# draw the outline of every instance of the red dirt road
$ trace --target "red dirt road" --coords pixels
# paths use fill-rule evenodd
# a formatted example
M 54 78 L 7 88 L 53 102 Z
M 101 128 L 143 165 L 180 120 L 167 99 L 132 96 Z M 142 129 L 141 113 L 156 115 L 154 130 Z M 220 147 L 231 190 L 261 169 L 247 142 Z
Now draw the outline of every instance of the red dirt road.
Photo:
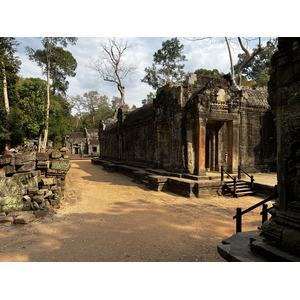
M 115 173 L 108 173 L 99 166 L 92 165 L 89 160 L 72 161 L 72 166 L 67 177 L 67 199 L 55 215 L 49 216 L 43 219 L 39 219 L 27 225 L 0 225 L 0 261 L 38 261 L 85 262 L 89 261 L 104 262 L 213 262 L 224 261 L 217 252 L 217 247 L 223 239 L 235 233 L 235 222 L 232 218 L 238 205 L 244 209 L 260 201 L 260 197 L 245 197 L 238 199 L 227 197 L 211 197 L 206 199 L 181 197 L 174 194 L 152 191 L 141 185 L 134 183 L 131 178 Z M 259 209 L 256 209 L 243 217 L 243 231 L 255 230 L 260 223 Z

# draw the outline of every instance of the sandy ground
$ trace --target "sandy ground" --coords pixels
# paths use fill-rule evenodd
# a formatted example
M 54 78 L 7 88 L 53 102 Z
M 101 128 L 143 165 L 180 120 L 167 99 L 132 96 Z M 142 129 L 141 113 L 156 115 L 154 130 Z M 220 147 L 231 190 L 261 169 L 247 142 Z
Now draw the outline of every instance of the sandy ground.
M 224 261 L 217 252 L 217 247 L 223 239 L 228 237 L 235 233 L 235 222 L 232 218 L 237 206 L 245 209 L 262 200 L 260 197 L 243 197 L 238 199 L 220 196 L 212 197 L 206 199 L 181 197 L 174 194 L 152 191 L 142 185 L 133 182 L 131 178 L 115 173 L 108 173 L 99 166 L 92 165 L 89 160 L 77 160 L 72 162 L 72 166 L 67 177 L 67 199 L 56 214 L 35 221 L 27 225 L 0 225 L 0 261 L 5 262 L 19 261 L 76 262 L 86 262 L 90 261 L 103 262 L 213 262 Z M 254 230 L 262 223 L 259 208 L 243 216 L 243 231 Z

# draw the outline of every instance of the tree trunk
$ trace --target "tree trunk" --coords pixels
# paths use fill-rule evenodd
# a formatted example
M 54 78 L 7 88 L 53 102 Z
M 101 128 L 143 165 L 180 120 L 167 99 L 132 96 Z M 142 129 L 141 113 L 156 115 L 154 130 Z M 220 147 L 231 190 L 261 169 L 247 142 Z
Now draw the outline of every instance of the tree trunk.
M 7 114 L 7 118 L 9 116 L 10 110 L 8 94 L 7 89 L 7 82 L 5 66 L 4 62 L 2 62 L 2 66 L 3 82 L 3 89 L 4 101 L 5 109 Z M 5 143 L 5 150 L 9 150 L 11 148 L 11 144 L 10 140 L 6 140 Z M 9 132 L 9 123 L 7 122 L 6 128 L 7 128 Z M 8 119 L 7 120 L 8 122 Z
M 237 83 L 236 85 L 235 77 L 234 66 L 232 56 L 231 49 L 229 41 L 227 37 L 225 37 L 225 39 L 227 46 L 229 54 L 230 61 L 231 71 L 231 75 L 232 83 L 234 88 L 237 88 Z
M 50 61 L 51 51 L 50 38 L 46 38 L 48 39 L 47 52 L 47 98 L 46 117 L 46 127 L 44 133 L 44 137 L 42 149 L 42 152 L 46 152 L 47 141 L 48 137 L 49 118 L 50 100 Z
M 2 62 L 2 66 L 3 80 L 3 85 L 4 101 L 5 107 L 7 115 L 9 115 L 10 110 L 9 103 L 7 88 L 7 81 L 5 67 L 4 62 Z
M 40 132 L 38 143 L 38 152 L 41 152 L 42 142 L 42 132 Z

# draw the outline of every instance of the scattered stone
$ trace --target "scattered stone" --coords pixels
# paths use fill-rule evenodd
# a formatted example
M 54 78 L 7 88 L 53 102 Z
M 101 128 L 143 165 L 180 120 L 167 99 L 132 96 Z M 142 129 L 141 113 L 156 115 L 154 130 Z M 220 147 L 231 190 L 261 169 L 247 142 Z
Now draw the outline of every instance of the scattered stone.
M 5 216 L 0 216 L 0 223 L 11 223 L 15 220 L 14 219 L 13 217 Z
M 53 150 L 51 153 L 51 158 L 56 159 L 61 157 L 62 155 L 60 151 L 58 150 Z
M 26 162 L 26 163 L 17 169 L 18 174 L 19 173 L 22 172 L 26 172 L 34 170 L 36 167 L 36 163 L 34 162 Z
M 36 218 L 46 217 L 49 213 L 47 210 L 39 210 L 34 212 Z
M 30 202 L 31 202 L 31 200 L 30 196 L 26 195 L 23 195 L 23 201 Z
M 57 184 L 57 182 L 56 178 L 42 178 L 41 181 L 42 185 L 47 186 L 53 185 Z
M 4 170 L 6 175 L 8 175 L 12 174 L 16 172 L 15 166 L 10 165 L 6 165 L 3 167 L 3 171 Z
M 14 221 L 15 224 L 27 224 L 35 220 L 35 215 L 33 214 L 27 214 L 25 215 L 20 215 L 15 218 Z
M 5 170 L 4 169 L 0 169 L 0 179 L 2 179 L 6 177 L 5 172 Z
M 10 164 L 13 156 L 12 154 L 5 154 L 1 156 L 0 159 L 0 165 L 6 165 Z
M 49 160 L 49 154 L 47 153 L 37 153 L 36 156 L 36 160 L 39 161 L 45 161 Z
M 36 202 L 38 204 L 42 204 L 44 199 L 44 197 L 43 196 L 35 195 L 34 197 L 33 195 L 32 201 Z
M 35 201 L 33 201 L 32 204 L 34 209 L 37 210 L 39 209 L 39 206 L 37 202 Z

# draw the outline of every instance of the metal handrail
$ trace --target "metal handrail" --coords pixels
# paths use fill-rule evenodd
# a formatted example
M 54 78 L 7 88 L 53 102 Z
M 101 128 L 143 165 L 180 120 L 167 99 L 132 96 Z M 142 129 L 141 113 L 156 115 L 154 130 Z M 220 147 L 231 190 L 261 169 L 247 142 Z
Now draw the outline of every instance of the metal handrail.
M 233 181 L 235 177 L 233 178 L 228 172 L 224 170 L 223 166 L 221 166 L 221 180 L 223 183 L 224 179 L 224 174 L 222 173 L 226 173 L 228 177 L 230 177 Z
M 223 166 L 221 166 L 221 181 L 223 184 L 224 180 L 224 173 L 226 173 L 228 177 L 230 177 L 233 181 L 234 185 L 233 190 L 233 194 L 236 198 L 237 196 L 236 192 L 236 188 L 237 182 L 236 177 L 232 177 L 228 172 L 224 170 Z
M 265 204 L 265 203 L 278 197 L 277 190 L 277 186 L 275 186 L 275 194 L 261 201 L 254 205 L 243 211 L 242 212 L 242 208 L 236 208 L 236 215 L 232 217 L 234 218 L 232 219 L 236 219 L 236 233 L 241 232 L 242 230 L 242 215 L 243 215 L 262 205 L 263 206 L 262 211 L 260 214 L 262 215 L 262 223 L 266 221 L 267 219 L 267 214 L 269 210 L 267 204 Z
M 251 181 L 251 190 L 254 190 L 254 180 L 255 182 L 253 175 L 249 175 L 247 172 L 242 169 L 240 165 L 238 165 L 238 179 L 241 179 L 241 171 L 246 175 L 249 177 L 250 177 Z

